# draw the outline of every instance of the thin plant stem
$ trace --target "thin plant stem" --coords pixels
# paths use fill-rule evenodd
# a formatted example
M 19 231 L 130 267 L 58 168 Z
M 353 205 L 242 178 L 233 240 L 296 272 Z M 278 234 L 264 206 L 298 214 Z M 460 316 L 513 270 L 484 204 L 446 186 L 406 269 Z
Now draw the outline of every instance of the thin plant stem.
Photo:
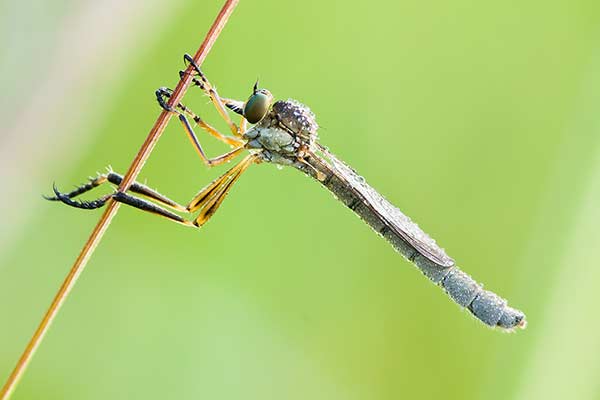
M 86 242 L 40 323 L 33 335 L 0 393 L 0 400 L 5 400 L 9 399 L 15 388 L 52 323 L 93 253 L 118 210 L 120 203 L 110 199 L 106 209 Z M 172 116 L 170 112 L 163 110 L 160 114 L 124 177 L 119 188 L 120 191 L 126 191 L 136 179 L 144 164 L 150 155 Z M 197 65 L 201 65 L 230 17 L 239 0 L 226 0 L 222 8 L 198 50 L 193 58 Z M 189 65 L 173 92 L 167 105 L 174 106 L 179 103 L 190 85 L 193 75 L 193 66 Z

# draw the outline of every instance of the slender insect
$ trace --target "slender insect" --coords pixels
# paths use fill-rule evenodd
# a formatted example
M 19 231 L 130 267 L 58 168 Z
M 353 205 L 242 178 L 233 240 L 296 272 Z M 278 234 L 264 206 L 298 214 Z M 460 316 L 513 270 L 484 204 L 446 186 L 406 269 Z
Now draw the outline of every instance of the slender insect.
M 62 202 L 73 207 L 85 209 L 97 209 L 112 199 L 187 226 L 200 227 L 213 216 L 237 180 L 251 165 L 266 162 L 293 167 L 312 177 L 324 186 L 406 258 L 415 264 L 429 279 L 442 288 L 456 303 L 465 308 L 486 325 L 507 330 L 525 327 L 526 322 L 524 313 L 508 306 L 507 301 L 492 292 L 488 291 L 456 266 L 454 260 L 412 221 L 368 184 L 351 168 L 337 158 L 318 142 L 317 125 L 314 114 L 304 105 L 294 100 L 276 101 L 268 90 L 258 88 L 258 81 L 254 86 L 252 93 L 246 102 L 221 97 L 189 55 L 183 58 L 194 67 L 193 84 L 204 90 L 231 131 L 231 135 L 222 134 L 181 103 L 171 109 L 165 100 L 172 95 L 171 89 L 161 88 L 156 91 L 157 101 L 167 111 L 176 113 L 189 139 L 202 160 L 209 166 L 216 166 L 229 161 L 247 151 L 247 155 L 240 162 L 204 188 L 185 207 L 145 185 L 135 182 L 128 191 L 142 196 L 116 191 L 92 201 L 80 201 L 72 199 L 106 182 L 119 186 L 123 177 L 112 171 L 98 176 L 69 193 L 62 193 L 54 186 L 55 196 L 46 199 Z M 213 158 L 206 155 L 193 129 L 190 120 L 214 137 L 232 147 L 231 151 Z M 228 109 L 242 116 L 239 126 L 235 124 L 228 113 Z M 172 211 L 198 214 L 192 219 L 186 219 Z

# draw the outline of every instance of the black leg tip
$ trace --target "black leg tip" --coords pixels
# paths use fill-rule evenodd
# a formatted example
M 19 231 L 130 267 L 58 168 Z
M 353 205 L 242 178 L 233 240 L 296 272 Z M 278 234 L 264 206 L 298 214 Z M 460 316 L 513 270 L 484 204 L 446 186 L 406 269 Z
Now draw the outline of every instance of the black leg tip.
M 58 197 L 54 196 L 42 195 L 42 196 L 45 200 L 52 201 L 58 201 L 59 199 Z M 57 190 L 55 182 L 53 182 L 53 190 L 55 194 L 56 194 L 58 190 Z
M 72 200 L 69 196 L 63 193 L 58 190 L 55 184 L 53 184 L 53 190 L 55 194 L 55 198 L 47 199 L 50 200 L 57 200 L 67 205 L 75 208 L 86 209 L 94 209 L 102 207 L 111 196 L 106 196 L 96 200 L 92 201 L 76 201 Z
M 173 108 L 169 106 L 165 100 L 165 98 L 169 98 L 173 94 L 172 90 L 166 87 L 161 87 L 155 91 L 155 93 L 157 101 L 161 107 L 165 110 L 169 112 L 174 112 Z
M 56 198 L 60 200 L 62 196 L 63 197 L 67 197 L 61 193 L 58 189 L 55 183 L 53 181 L 53 191 L 55 194 Z
M 190 64 L 194 64 L 194 62 L 193 58 L 189 53 L 185 53 L 183 57 L 184 62 L 187 66 L 188 62 Z
M 184 53 L 184 63 L 189 64 L 187 63 L 191 64 L 198 74 L 198 75 L 202 76 L 203 74 L 200 69 L 200 68 L 196 62 L 190 54 L 186 53 L 185 55 Z

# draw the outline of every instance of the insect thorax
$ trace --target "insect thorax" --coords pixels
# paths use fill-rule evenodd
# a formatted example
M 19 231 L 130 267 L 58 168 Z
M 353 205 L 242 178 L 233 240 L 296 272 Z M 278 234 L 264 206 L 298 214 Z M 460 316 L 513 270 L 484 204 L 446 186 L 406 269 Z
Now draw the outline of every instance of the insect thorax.
M 298 158 L 302 158 L 307 150 L 313 150 L 317 137 L 318 126 L 314 115 L 308 107 L 292 99 L 278 101 L 273 104 L 268 114 L 258 123 L 243 135 L 248 141 L 246 147 L 252 149 L 263 149 L 262 155 L 265 161 L 288 165 L 294 163 Z

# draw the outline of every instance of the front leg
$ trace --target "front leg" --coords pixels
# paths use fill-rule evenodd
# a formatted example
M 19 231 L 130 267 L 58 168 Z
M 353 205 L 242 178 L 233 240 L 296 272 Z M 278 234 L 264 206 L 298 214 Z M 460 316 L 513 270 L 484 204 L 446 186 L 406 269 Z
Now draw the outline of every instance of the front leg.
M 243 102 L 230 100 L 230 105 L 220 97 L 216 90 L 208 80 L 200 68 L 189 54 L 184 54 L 184 61 L 192 65 L 196 73 L 197 77 L 194 77 L 192 81 L 194 85 L 199 87 L 210 97 L 211 101 L 223 119 L 225 120 L 234 136 L 242 138 L 243 133 L 241 130 L 232 120 L 227 110 L 228 107 L 240 108 L 240 102 L 243 111 Z M 180 78 L 186 72 L 182 71 L 180 73 Z
M 165 87 L 161 87 L 155 92 L 158 103 L 164 109 L 170 112 L 179 113 L 177 114 L 183 113 L 194 120 L 193 121 L 215 138 L 233 147 L 238 147 L 244 144 L 244 141 L 238 138 L 221 134 L 218 130 L 203 120 L 200 116 L 196 114 L 182 103 L 177 104 L 175 108 L 168 106 L 166 99 L 172 95 L 172 90 Z

